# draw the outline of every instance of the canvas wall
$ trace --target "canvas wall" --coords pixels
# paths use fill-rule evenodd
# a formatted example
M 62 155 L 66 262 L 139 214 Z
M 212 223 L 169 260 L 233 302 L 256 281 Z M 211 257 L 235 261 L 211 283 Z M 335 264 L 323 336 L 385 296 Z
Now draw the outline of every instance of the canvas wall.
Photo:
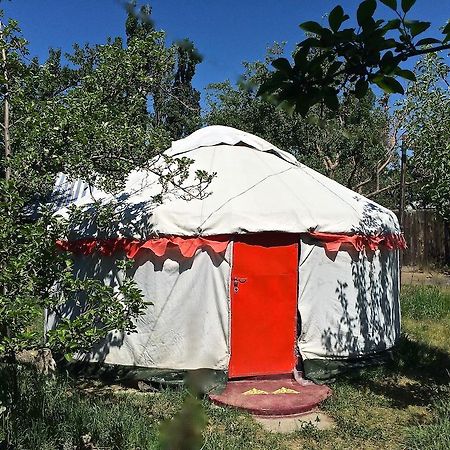
M 378 250 L 374 252 L 357 252 L 351 248 L 343 251 L 328 253 L 319 242 L 306 238 L 302 238 L 300 247 L 299 276 L 299 298 L 298 305 L 301 322 L 301 333 L 298 339 L 298 346 L 303 359 L 321 359 L 333 357 L 357 357 L 382 351 L 392 347 L 400 335 L 398 251 Z
M 176 248 L 169 249 L 165 256 L 157 257 L 150 251 L 142 251 L 137 257 L 133 275 L 146 300 L 153 303 L 137 321 L 137 332 L 127 335 L 115 332 L 89 356 L 90 360 L 122 365 L 169 369 L 189 369 L 208 368 L 227 371 L 229 362 L 230 314 L 229 294 L 230 289 L 232 242 L 223 254 L 217 254 L 210 250 L 198 250 L 193 258 L 184 258 Z M 392 347 L 399 336 L 400 330 L 398 251 L 377 250 L 376 252 L 360 253 L 350 249 L 328 254 L 320 243 L 305 237 L 300 242 L 298 307 L 300 324 L 299 328 L 298 347 L 303 360 L 339 358 L 352 358 L 379 352 Z M 121 274 L 115 271 L 112 257 L 88 256 L 77 256 L 75 266 L 79 277 L 95 275 L 113 287 L 121 283 Z M 77 315 L 77 307 L 71 304 L 62 311 L 65 316 Z M 55 322 L 54 316 L 49 316 L 47 326 L 52 327 Z M 264 335 L 260 343 L 264 346 Z
M 107 339 L 90 354 L 84 356 L 84 360 L 104 362 L 110 364 L 168 369 L 189 369 L 208 368 L 220 370 L 227 370 L 229 358 L 229 292 L 231 243 L 223 254 L 217 254 L 208 249 L 200 250 L 191 258 L 184 258 L 176 248 L 169 249 L 163 257 L 157 257 L 149 250 L 142 251 L 137 255 L 133 277 L 143 294 L 146 301 L 154 303 L 136 320 L 137 330 L 129 335 L 117 332 L 110 333 Z M 102 257 L 94 255 L 76 257 L 75 268 L 79 277 L 92 276 L 102 279 L 110 286 L 117 287 L 121 281 L 121 274 L 115 270 L 112 257 Z M 72 303 L 61 312 L 66 316 L 74 316 L 79 312 Z M 49 316 L 47 326 L 52 327 L 55 322 L 55 316 Z

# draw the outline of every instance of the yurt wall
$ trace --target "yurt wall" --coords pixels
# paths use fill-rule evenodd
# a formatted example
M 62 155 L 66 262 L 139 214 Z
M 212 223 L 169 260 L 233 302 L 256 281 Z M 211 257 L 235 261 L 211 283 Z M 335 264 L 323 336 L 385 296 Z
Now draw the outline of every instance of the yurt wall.
M 357 252 L 354 248 L 343 246 L 338 252 L 328 252 L 320 242 L 303 236 L 300 247 L 299 276 L 299 299 L 298 304 L 301 321 L 301 333 L 298 340 L 298 346 L 304 362 L 307 375 L 314 377 L 313 373 L 308 373 L 309 367 L 320 368 L 320 364 L 311 364 L 311 361 L 349 359 L 356 359 L 373 355 L 393 347 L 400 334 L 400 321 L 398 267 L 398 250 L 388 250 L 382 247 L 374 251 L 368 250 Z M 326 363 L 322 366 L 326 373 Z

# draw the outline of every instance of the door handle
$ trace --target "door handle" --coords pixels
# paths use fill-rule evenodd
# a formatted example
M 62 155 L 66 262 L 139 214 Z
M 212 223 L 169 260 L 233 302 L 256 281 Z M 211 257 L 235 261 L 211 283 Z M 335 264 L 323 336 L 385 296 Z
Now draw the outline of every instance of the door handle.
M 247 278 L 245 278 L 233 277 L 232 282 L 233 280 L 233 288 L 235 293 L 237 293 L 239 290 L 239 284 L 241 283 L 245 283 L 247 280 Z

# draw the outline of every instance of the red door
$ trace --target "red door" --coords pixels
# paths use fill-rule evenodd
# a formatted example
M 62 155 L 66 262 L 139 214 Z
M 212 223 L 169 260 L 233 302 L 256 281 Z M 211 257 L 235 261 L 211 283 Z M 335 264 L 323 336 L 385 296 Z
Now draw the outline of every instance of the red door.
M 231 358 L 229 366 L 229 377 L 235 377 L 292 373 L 296 361 L 295 352 L 297 305 L 298 261 L 298 238 L 292 235 L 265 233 L 245 238 L 239 242 L 234 242 L 231 290 Z

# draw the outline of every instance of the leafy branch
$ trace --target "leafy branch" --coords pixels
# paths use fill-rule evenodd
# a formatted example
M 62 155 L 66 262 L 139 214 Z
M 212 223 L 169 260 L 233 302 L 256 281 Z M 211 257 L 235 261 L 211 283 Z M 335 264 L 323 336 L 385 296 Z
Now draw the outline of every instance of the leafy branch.
M 404 93 L 404 89 L 398 78 L 415 81 L 414 72 L 401 68 L 401 63 L 413 57 L 443 50 L 450 49 L 450 21 L 442 28 L 443 38 L 419 37 L 431 26 L 430 22 L 409 19 L 407 15 L 414 4 L 416 0 L 402 0 L 400 11 L 396 0 L 379 0 L 395 12 L 395 18 L 388 20 L 373 18 L 378 4 L 376 0 L 364 0 L 357 9 L 357 27 L 340 28 L 350 17 L 339 4 L 329 13 L 328 20 L 329 27 L 325 27 L 314 21 L 308 21 L 300 24 L 300 28 L 307 33 L 307 38 L 298 44 L 293 59 L 293 65 L 285 58 L 277 58 L 271 63 L 275 70 L 271 75 L 259 88 L 258 95 L 263 96 L 291 113 L 296 112 L 305 116 L 313 105 L 320 103 L 332 110 L 339 109 L 339 94 L 352 95 L 362 99 L 371 85 L 376 85 L 386 93 Z

